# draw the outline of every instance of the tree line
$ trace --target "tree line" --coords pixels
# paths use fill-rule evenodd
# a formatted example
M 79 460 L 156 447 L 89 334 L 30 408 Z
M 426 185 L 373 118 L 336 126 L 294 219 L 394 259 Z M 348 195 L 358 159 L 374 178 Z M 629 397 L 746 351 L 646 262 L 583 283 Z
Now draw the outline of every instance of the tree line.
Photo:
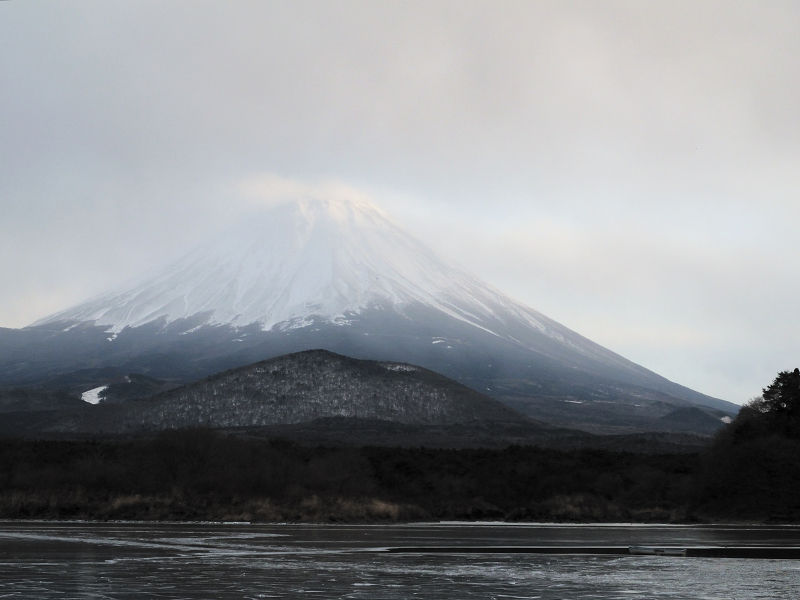
M 312 447 L 284 440 L 228 435 L 200 427 L 164 431 L 153 437 L 126 441 L 0 440 L 0 518 L 158 519 L 335 522 L 375 522 L 447 519 L 529 521 L 626 521 L 659 522 L 740 521 L 800 522 L 800 369 L 780 373 L 762 395 L 744 406 L 735 420 L 718 433 L 705 452 L 690 454 L 645 454 L 592 449 L 560 450 L 515 445 L 502 449 L 459 449 L 367 447 Z

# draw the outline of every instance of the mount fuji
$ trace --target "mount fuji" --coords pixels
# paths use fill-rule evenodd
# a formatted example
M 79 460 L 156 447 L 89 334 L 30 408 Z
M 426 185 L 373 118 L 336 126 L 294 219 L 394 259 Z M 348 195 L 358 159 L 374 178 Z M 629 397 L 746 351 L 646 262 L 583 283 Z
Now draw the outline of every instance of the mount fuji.
M 353 357 L 412 363 L 437 371 L 496 398 L 528 415 L 593 431 L 641 429 L 644 424 L 687 406 L 697 406 L 721 419 L 739 407 L 678 385 L 620 356 L 496 290 L 423 244 L 373 205 L 361 202 L 302 199 L 272 208 L 246 226 L 203 245 L 166 268 L 50 316 L 20 330 L 0 329 L 0 384 L 68 384 L 72 389 L 103 384 L 106 379 L 134 372 L 185 383 L 230 368 L 292 352 L 322 348 Z
M 425 306 L 499 336 L 504 324 L 520 322 L 583 353 L 594 354 L 598 349 L 551 320 L 497 292 L 431 250 L 393 222 L 375 206 L 365 203 L 305 199 L 279 206 L 260 220 L 203 246 L 161 272 L 38 321 L 33 326 L 63 322 L 93 322 L 116 334 L 126 327 L 138 327 L 160 319 L 166 324 L 204 314 L 206 325 L 258 325 L 262 330 L 296 328 L 318 323 L 347 324 L 353 316 L 370 309 L 393 310 L 403 315 L 409 306 Z M 608 352 L 607 360 L 616 360 Z

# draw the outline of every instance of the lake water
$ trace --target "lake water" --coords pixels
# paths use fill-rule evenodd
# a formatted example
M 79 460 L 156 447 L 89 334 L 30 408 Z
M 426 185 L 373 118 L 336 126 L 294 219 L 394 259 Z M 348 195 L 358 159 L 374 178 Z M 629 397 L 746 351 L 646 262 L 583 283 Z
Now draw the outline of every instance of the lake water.
M 382 548 L 412 546 L 748 546 L 753 545 L 800 546 L 800 528 L 792 527 L 582 525 L 428 524 L 389 526 L 0 522 L 0 598 L 72 599 L 208 598 L 495 599 L 613 599 L 708 599 L 797 598 L 800 594 L 800 560 L 688 558 L 682 557 L 592 555 L 387 553 Z

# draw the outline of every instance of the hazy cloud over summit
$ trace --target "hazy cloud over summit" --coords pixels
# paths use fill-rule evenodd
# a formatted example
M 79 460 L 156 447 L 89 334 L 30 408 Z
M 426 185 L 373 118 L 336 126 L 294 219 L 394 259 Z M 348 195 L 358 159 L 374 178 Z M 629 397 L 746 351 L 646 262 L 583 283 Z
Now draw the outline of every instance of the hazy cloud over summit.
M 372 200 L 428 243 L 509 294 L 620 354 L 697 391 L 740 402 L 759 392 L 779 370 L 800 366 L 800 284 L 795 265 L 800 253 L 800 62 L 800 6 L 795 2 L 410 2 L 321 2 L 83 1 L 34 3 L 0 2 L 0 326 L 21 327 L 173 258 L 222 227 L 288 195 L 353 195 Z

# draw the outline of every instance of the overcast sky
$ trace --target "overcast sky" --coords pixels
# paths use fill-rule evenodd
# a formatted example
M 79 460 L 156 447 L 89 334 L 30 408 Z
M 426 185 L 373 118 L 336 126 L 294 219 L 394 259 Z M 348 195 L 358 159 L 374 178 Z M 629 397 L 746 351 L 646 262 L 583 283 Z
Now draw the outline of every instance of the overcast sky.
M 595 341 L 672 380 L 717 397 L 740 403 L 759 393 L 779 371 L 800 365 L 800 4 L 795 1 L 468 2 L 138 1 L 11 2 L 0 2 L 0 327 L 21 327 L 178 256 L 217 229 L 256 210 L 269 189 L 368 196 L 427 243 L 503 291 Z

